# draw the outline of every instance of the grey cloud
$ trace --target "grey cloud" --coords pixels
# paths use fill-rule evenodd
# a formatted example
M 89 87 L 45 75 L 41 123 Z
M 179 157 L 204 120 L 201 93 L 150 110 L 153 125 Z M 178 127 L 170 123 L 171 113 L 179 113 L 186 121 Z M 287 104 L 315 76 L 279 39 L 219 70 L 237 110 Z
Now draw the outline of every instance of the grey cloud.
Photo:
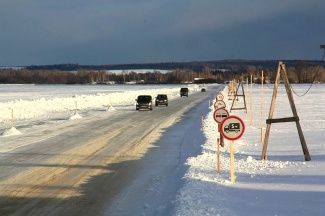
M 280 0 L 269 1 L 249 0 L 234 0 L 230 1 L 216 0 L 176 0 L 155 1 L 143 0 L 139 1 L 123 0 L 96 0 L 92 1 L 76 0 L 67 1 L 33 0 L 28 1 L 18 0 L 7 0 L 0 4 L 0 41 L 0 56 L 0 65 L 20 65 L 61 63 L 98 64 L 150 62 L 208 60 L 232 58 L 263 59 L 276 59 L 280 58 L 295 59 L 317 59 L 319 55 L 319 44 L 325 43 L 324 12 L 325 4 L 324 0 Z

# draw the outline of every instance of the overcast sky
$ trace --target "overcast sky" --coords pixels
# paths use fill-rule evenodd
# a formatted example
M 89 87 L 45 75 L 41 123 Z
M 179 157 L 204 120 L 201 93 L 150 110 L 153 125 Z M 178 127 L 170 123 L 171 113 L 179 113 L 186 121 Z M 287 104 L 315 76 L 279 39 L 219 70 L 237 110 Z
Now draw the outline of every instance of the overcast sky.
M 323 52 L 319 45 L 325 44 L 325 0 L 170 0 L 0 0 L 0 66 L 20 66 L 71 63 L 100 65 L 105 64 L 150 63 L 234 59 L 281 60 L 301 59 L 308 60 L 321 60 Z

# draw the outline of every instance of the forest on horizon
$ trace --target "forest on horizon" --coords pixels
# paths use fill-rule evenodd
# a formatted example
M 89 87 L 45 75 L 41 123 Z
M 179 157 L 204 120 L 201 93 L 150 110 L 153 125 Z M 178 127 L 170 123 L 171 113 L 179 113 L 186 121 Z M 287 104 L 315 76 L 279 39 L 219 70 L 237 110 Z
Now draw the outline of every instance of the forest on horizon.
M 255 83 L 261 83 L 261 72 L 263 71 L 265 79 L 264 81 L 270 83 L 274 83 L 279 61 L 273 60 L 266 61 L 244 60 L 223 60 L 221 61 L 189 62 L 181 63 L 163 63 L 133 64 L 111 65 L 82 65 L 76 64 L 34 65 L 17 69 L 9 68 L 4 68 L 0 69 L 0 84 L 95 84 L 110 84 L 114 83 L 119 84 L 127 83 L 166 84 L 191 83 L 223 83 L 234 79 L 245 81 L 253 76 Z M 325 61 L 288 60 L 282 62 L 286 65 L 289 81 L 292 83 L 325 83 Z M 138 69 L 152 69 L 143 73 L 132 71 Z M 109 70 L 122 70 L 122 73 L 114 73 Z M 162 70 L 167 71 L 169 72 L 162 72 Z

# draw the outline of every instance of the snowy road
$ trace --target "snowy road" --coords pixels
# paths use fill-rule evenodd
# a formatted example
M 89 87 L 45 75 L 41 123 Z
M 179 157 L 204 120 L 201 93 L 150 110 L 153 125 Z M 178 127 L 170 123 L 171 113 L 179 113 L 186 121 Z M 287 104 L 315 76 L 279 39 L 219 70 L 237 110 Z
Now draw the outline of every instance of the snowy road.
M 1 188 L 0 215 L 170 215 L 173 211 L 172 202 L 178 189 L 182 184 L 182 177 L 186 170 L 184 163 L 187 157 L 200 153 L 201 144 L 205 141 L 200 129 L 201 117 L 202 112 L 208 112 L 208 106 L 207 102 L 212 92 L 218 92 L 224 86 L 218 86 L 220 89 L 209 90 L 205 93 L 193 93 L 187 98 L 181 98 L 171 101 L 168 107 L 155 107 L 153 111 L 135 111 L 135 107 L 129 109 L 112 113 L 104 113 L 97 117 L 79 119 L 78 124 L 70 121 L 62 124 L 36 131 L 20 138 L 14 137 L 16 144 L 23 143 L 30 143 L 7 153 L 5 151 L 0 158 L 0 180 Z

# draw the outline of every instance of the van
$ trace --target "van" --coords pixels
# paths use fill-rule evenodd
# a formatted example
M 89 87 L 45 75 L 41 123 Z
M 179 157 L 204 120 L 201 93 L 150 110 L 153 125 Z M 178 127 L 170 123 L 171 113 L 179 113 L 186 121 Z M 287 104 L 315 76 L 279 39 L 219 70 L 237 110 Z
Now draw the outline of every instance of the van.
M 152 102 L 152 96 L 150 95 L 139 95 L 136 100 L 136 110 L 145 109 L 153 110 L 151 109 L 153 109 Z
M 184 96 L 188 97 L 188 92 L 189 92 L 188 88 L 181 88 L 180 91 L 180 95 L 181 97 Z

